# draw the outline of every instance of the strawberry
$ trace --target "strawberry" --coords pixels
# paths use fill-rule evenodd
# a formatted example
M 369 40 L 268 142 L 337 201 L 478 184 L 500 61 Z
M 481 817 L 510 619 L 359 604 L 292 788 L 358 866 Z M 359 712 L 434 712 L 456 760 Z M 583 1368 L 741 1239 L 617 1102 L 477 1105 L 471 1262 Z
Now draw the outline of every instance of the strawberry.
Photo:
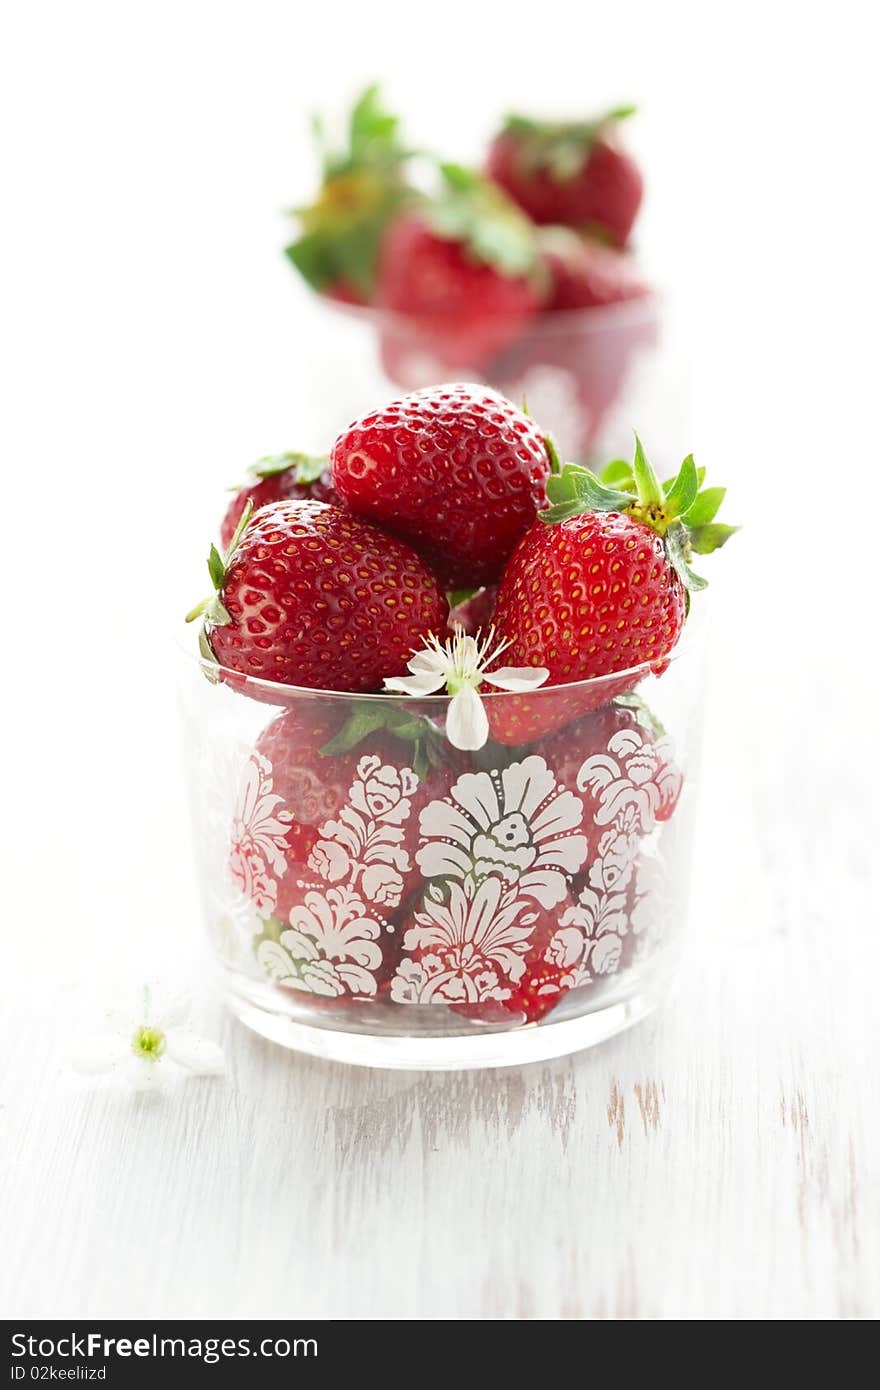
M 312 499 L 338 505 L 339 500 L 332 486 L 326 457 L 319 458 L 296 453 L 287 453 L 258 460 L 249 471 L 252 480 L 238 489 L 228 506 L 221 525 L 220 538 L 223 550 L 228 548 L 246 506 L 250 502 L 254 511 L 275 501 Z
M 476 385 L 456 384 L 416 392 L 358 419 L 338 437 L 330 454 L 333 485 L 351 510 L 375 521 L 410 544 L 431 565 L 447 588 L 472 588 L 495 582 L 517 540 L 534 520 L 542 503 L 550 470 L 548 444 L 537 424 L 496 392 Z
M 550 291 L 546 306 L 547 311 L 571 310 L 602 307 L 644 297 L 650 292 L 629 255 L 596 240 L 582 237 L 563 228 L 551 228 L 541 236 L 542 255 L 550 274 Z
M 213 546 L 207 563 L 216 594 L 188 614 L 188 621 L 204 615 L 201 643 L 204 656 L 247 676 L 290 685 L 359 692 L 379 689 L 385 676 L 404 673 L 413 648 L 429 633 L 444 630 L 449 606 L 432 573 L 407 545 L 339 508 L 315 501 L 280 501 L 252 515 L 247 507 L 224 560 Z
M 430 798 L 443 795 L 454 777 L 453 755 L 428 721 L 383 702 L 355 704 L 319 699 L 301 702 L 270 723 L 259 736 L 246 772 L 245 789 L 233 827 L 230 867 L 232 879 L 261 919 L 254 947 L 259 965 L 280 985 L 326 1001 L 376 997 L 400 954 L 395 927 L 420 877 L 415 860 L 419 811 Z M 267 840 L 273 844 L 267 864 Z
M 648 665 L 656 669 L 677 644 L 686 617 L 689 593 L 705 587 L 705 582 L 689 568 L 691 553 L 706 554 L 724 544 L 736 528 L 713 523 L 725 491 L 717 488 L 700 491 L 701 480 L 690 455 L 674 480 L 662 487 L 637 438 L 634 466 L 619 465 L 621 486 L 611 486 L 588 471 L 569 465 L 547 484 L 551 506 L 521 540 L 508 565 L 499 592 L 494 622 L 499 636 L 510 643 L 510 663 L 548 668 L 550 685 L 564 685 L 624 671 L 620 685 L 598 687 L 600 701 L 635 684 L 641 673 L 629 669 Z
M 642 200 L 642 178 L 636 163 L 615 143 L 614 128 L 620 120 L 632 114 L 632 108 L 620 108 L 591 121 L 547 123 L 513 115 L 490 147 L 486 171 L 538 224 L 559 224 L 594 234 L 621 248 L 627 243 Z
M 382 361 L 392 379 L 404 386 L 421 387 L 439 375 L 478 371 L 519 334 L 541 305 L 547 283 L 534 230 L 519 210 L 496 188 L 457 166 L 445 165 L 447 196 L 402 214 L 388 229 L 381 251 L 376 301 L 385 314 L 382 324 Z
M 336 155 L 325 148 L 321 123 L 315 125 L 322 165 L 322 187 L 316 202 L 297 211 L 301 234 L 286 250 L 287 257 L 313 289 L 344 304 L 367 304 L 373 297 L 379 248 L 387 226 L 402 208 L 419 198 L 406 182 L 403 170 L 411 152 L 401 144 L 398 119 L 382 108 L 378 86 L 372 85 L 361 95 L 350 114 L 347 149 Z

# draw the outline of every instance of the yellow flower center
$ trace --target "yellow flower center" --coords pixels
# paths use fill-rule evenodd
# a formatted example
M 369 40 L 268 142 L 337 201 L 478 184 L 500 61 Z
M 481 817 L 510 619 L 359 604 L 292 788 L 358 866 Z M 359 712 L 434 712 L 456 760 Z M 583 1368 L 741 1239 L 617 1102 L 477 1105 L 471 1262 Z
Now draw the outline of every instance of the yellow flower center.
M 153 1061 L 157 1061 L 165 1051 L 167 1043 L 165 1033 L 160 1029 L 144 1025 L 136 1030 L 131 1041 L 131 1050 L 136 1056 Z

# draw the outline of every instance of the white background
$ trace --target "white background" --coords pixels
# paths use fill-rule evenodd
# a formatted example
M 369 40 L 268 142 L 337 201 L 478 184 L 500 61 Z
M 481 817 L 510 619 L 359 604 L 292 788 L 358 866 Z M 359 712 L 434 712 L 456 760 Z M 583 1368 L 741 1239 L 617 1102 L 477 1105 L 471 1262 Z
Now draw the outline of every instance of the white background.
M 742 1047 L 749 1075 L 797 1055 L 805 1067 L 793 1090 L 821 1084 L 828 1112 L 845 1103 L 863 1118 L 868 1098 L 846 1068 L 871 1053 L 876 913 L 877 643 L 877 101 L 868 5 L 621 3 L 610 5 L 373 5 L 32 3 L 8 5 L 0 45 L 3 517 L 0 527 L 3 690 L 3 912 L 7 1045 L 7 1195 L 13 1197 L 19 1270 L 11 1309 L 32 1314 L 233 1312 L 431 1313 L 418 1275 L 395 1305 L 393 1270 L 379 1276 L 375 1301 L 353 1293 L 354 1254 L 309 1285 L 298 1265 L 275 1261 L 304 1299 L 211 1294 L 196 1302 L 181 1270 L 197 1247 L 178 1249 L 181 1277 L 119 1293 L 119 1271 L 84 1214 L 65 1234 L 86 1285 L 49 1272 L 51 1245 L 40 1233 L 49 1172 L 62 1168 L 82 1101 L 58 1100 L 54 1087 L 82 980 L 171 961 L 187 981 L 202 961 L 178 762 L 171 651 L 178 617 L 203 591 L 203 555 L 229 485 L 258 454 L 308 443 L 310 341 L 304 298 L 283 256 L 285 209 L 308 195 L 313 175 L 305 113 L 340 104 L 377 75 L 417 141 L 475 157 L 498 112 L 510 107 L 574 113 L 633 98 L 642 111 L 630 134 L 648 172 L 649 196 L 639 236 L 646 257 L 690 309 L 695 404 L 690 448 L 729 489 L 729 513 L 747 527 L 714 566 L 714 676 L 694 913 L 703 941 L 751 951 L 757 978 L 769 942 L 803 932 L 815 954 L 776 961 L 785 1006 L 763 1056 L 748 1051 L 766 1023 L 728 995 L 717 958 L 711 1017 L 724 1016 L 731 1072 Z M 848 1268 L 854 1301 L 840 1300 L 824 1245 L 800 1248 L 781 1226 L 758 1253 L 796 1281 L 789 1299 L 732 1279 L 713 1303 L 699 1288 L 658 1275 L 626 1315 L 876 1315 L 877 1122 L 861 1139 L 861 1254 L 875 1274 Z M 233 1092 L 243 1103 L 299 1064 L 313 1123 L 335 1087 L 337 1107 L 385 1106 L 399 1081 L 359 1078 L 259 1052 L 260 1083 L 241 1061 Z M 573 1071 L 565 1073 L 587 1130 L 604 1108 L 605 1084 Z M 485 1316 L 562 1315 L 561 1296 L 518 1307 L 506 1285 Z M 704 999 L 696 1003 L 690 1041 L 710 1058 L 719 1047 Z M 673 1250 L 715 1268 L 719 1254 L 687 1226 Z M 601 1271 L 582 1269 L 583 1317 L 604 1297 Z M 691 1081 L 696 1114 L 719 1081 L 711 1065 Z M 833 1025 L 859 996 L 863 1028 L 839 1038 Z M 120 1136 L 110 1125 L 100 1157 L 112 1186 Z M 419 1241 L 429 1239 L 432 1210 L 410 1193 Z M 149 1242 L 117 1188 L 121 1227 Z M 668 1172 L 685 1187 L 692 1179 L 682 1146 Z M 172 1210 L 185 1198 L 172 1170 L 162 1191 Z M 815 1004 L 818 979 L 835 989 L 832 1014 Z M 76 1205 L 86 1188 L 75 1170 L 64 1199 Z M 335 1211 L 332 1182 L 322 1193 L 327 1222 Z M 767 1137 L 767 1171 L 784 1161 Z M 492 1133 L 468 1140 L 482 1153 Z M 174 1237 L 159 1223 L 166 1256 Z

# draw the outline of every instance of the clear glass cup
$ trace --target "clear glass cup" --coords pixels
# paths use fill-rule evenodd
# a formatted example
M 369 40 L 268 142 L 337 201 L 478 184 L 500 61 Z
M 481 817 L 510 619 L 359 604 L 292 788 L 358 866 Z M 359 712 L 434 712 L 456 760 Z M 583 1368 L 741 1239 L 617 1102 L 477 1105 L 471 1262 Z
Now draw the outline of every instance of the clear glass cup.
M 350 696 L 275 685 L 204 665 L 196 653 L 181 656 L 181 710 L 201 896 L 210 942 L 225 976 L 228 1004 L 246 1025 L 284 1046 L 346 1062 L 382 1067 L 437 1069 L 512 1065 L 563 1055 L 603 1040 L 647 1015 L 662 998 L 679 956 L 687 912 L 692 821 L 698 777 L 703 689 L 702 642 L 690 631 L 661 672 L 643 669 L 526 695 L 495 693 L 484 696 L 493 736 L 481 751 L 466 754 L 451 747 L 443 733 L 448 697 Z
M 609 306 L 539 314 L 512 336 L 502 330 L 495 336 L 506 345 L 476 363 L 468 360 L 467 347 L 456 343 L 441 320 L 433 324 L 374 308 L 361 308 L 321 297 L 302 288 L 297 330 L 308 335 L 311 370 L 308 398 L 301 401 L 301 415 L 310 414 L 316 441 L 331 440 L 355 417 L 403 393 L 445 381 L 464 380 L 486 382 L 516 402 L 524 402 L 536 420 L 550 423 L 564 459 L 590 463 L 631 456 L 633 427 L 637 429 L 658 457 L 677 458 L 681 443 L 690 433 L 688 364 L 679 323 L 668 299 L 655 294 Z

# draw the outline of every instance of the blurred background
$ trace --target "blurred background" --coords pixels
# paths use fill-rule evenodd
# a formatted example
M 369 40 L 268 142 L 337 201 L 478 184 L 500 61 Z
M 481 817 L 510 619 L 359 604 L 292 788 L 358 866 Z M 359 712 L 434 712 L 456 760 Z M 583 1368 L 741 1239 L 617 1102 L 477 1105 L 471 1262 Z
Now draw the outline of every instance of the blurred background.
M 729 490 L 727 515 L 748 525 L 712 573 L 717 683 L 726 692 L 710 734 L 709 780 L 723 790 L 744 755 L 767 769 L 787 738 L 804 738 L 785 712 L 803 684 L 837 690 L 875 620 L 872 543 L 858 538 L 875 466 L 871 418 L 877 367 L 876 85 L 866 6 L 744 2 L 730 11 L 695 3 L 519 6 L 451 1 L 429 13 L 399 2 L 306 6 L 278 3 L 31 3 L 6 7 L 0 56 L 3 154 L 2 350 L 6 697 L 13 703 L 4 757 L 17 791 L 6 799 L 11 924 L 30 914 L 51 841 L 51 871 L 65 887 L 57 950 L 82 966 L 82 931 L 97 955 L 117 943 L 122 912 L 134 951 L 198 942 L 173 707 L 173 639 L 179 617 L 204 593 L 203 559 L 231 486 L 259 454 L 327 445 L 309 435 L 314 381 L 309 298 L 282 254 L 292 228 L 285 211 L 311 195 L 317 174 L 307 120 L 312 109 L 341 110 L 374 77 L 416 142 L 475 159 L 501 114 L 511 108 L 569 116 L 632 100 L 640 111 L 625 133 L 645 172 L 647 191 L 636 248 L 688 318 L 693 411 L 674 461 L 690 449 Z M 706 841 L 707 886 L 727 874 L 722 833 Z M 820 816 L 827 792 L 804 785 L 807 812 Z M 766 745 L 754 746 L 757 709 L 767 714 Z M 12 927 L 26 969 L 44 970 Z M 837 751 L 827 753 L 829 777 L 841 775 Z

